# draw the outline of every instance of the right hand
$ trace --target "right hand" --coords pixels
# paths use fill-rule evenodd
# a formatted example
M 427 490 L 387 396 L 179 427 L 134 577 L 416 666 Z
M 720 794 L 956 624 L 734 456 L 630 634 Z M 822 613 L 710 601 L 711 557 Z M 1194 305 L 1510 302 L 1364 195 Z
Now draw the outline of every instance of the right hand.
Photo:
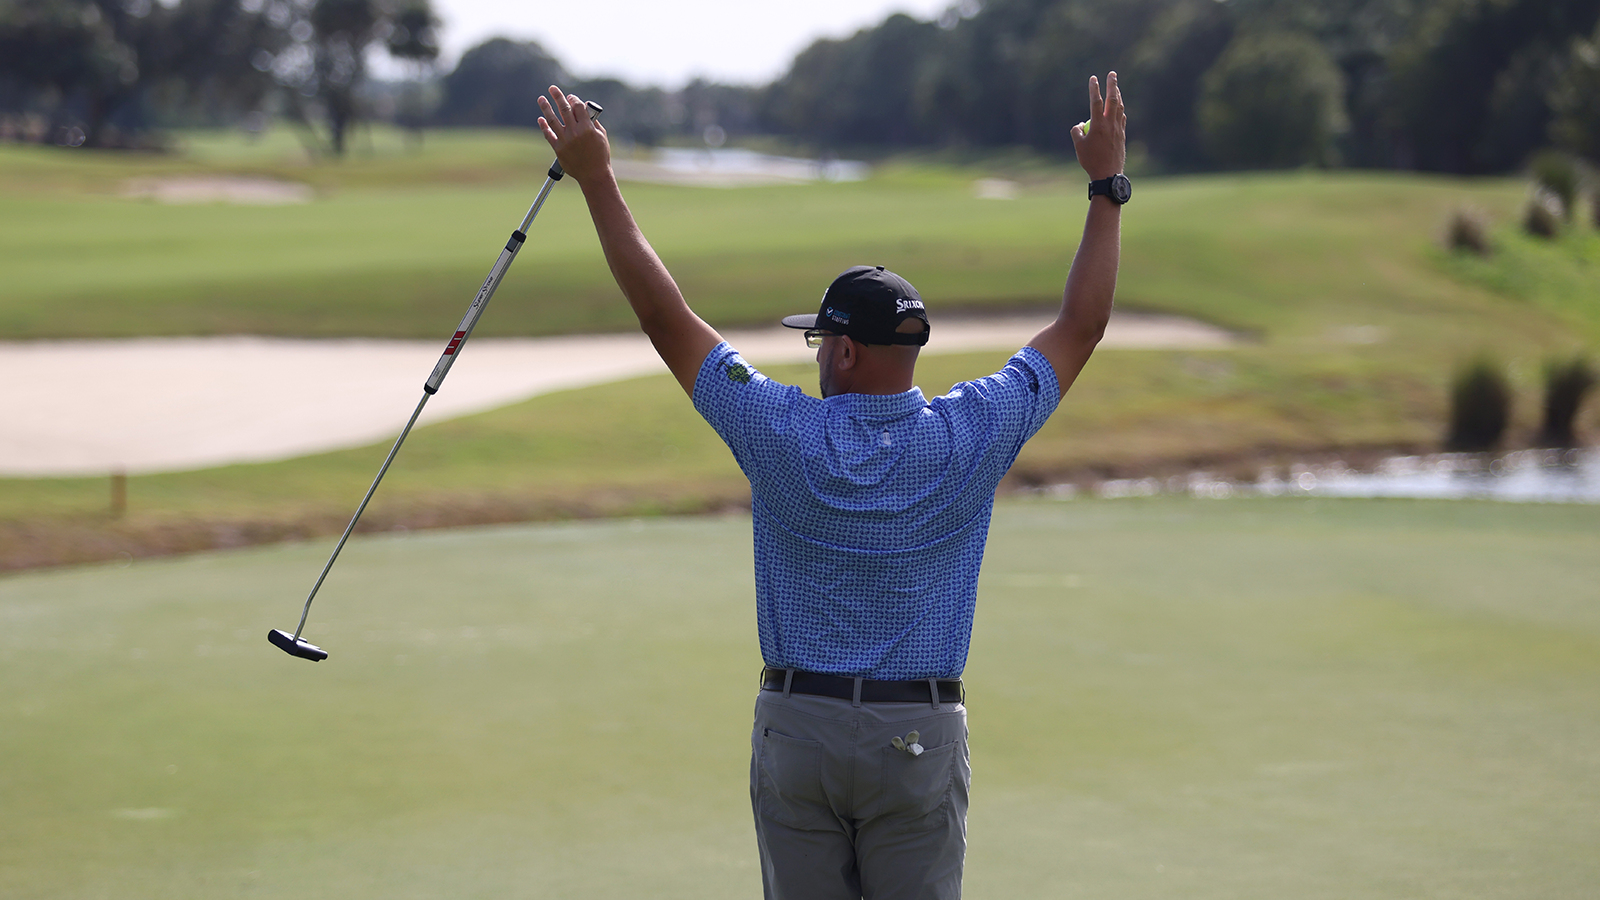
M 1070 133 L 1079 162 L 1092 180 L 1099 180 L 1123 173 L 1126 161 L 1126 117 L 1116 71 L 1108 73 L 1106 96 L 1102 99 L 1099 82 L 1096 76 L 1090 76 L 1088 88 L 1090 102 L 1089 133 L 1085 135 L 1082 124 L 1074 125 Z
M 538 119 L 539 127 L 555 152 L 563 170 L 581 184 L 597 177 L 603 177 L 610 169 L 610 155 L 608 139 L 604 127 L 590 116 L 589 110 L 577 95 L 564 93 L 553 84 L 549 89 L 549 97 L 541 96 L 537 100 L 544 115 Z

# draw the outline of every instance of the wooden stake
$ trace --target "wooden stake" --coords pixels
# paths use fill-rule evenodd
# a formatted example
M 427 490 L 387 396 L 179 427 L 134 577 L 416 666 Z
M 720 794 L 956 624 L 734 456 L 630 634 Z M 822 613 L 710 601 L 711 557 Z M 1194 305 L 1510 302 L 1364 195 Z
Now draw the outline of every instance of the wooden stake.
M 125 515 L 127 503 L 127 478 L 124 470 L 118 468 L 113 470 L 111 474 L 110 497 L 110 511 L 113 518 L 120 518 Z

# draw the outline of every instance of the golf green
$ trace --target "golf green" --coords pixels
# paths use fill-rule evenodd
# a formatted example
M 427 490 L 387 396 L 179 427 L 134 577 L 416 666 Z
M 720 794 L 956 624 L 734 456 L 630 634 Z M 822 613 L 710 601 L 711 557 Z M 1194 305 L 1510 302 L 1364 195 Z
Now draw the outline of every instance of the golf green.
M 292 628 L 328 542 L 0 577 L 0 895 L 8 898 L 751 897 L 760 892 L 746 794 L 748 719 L 758 672 L 747 518 L 730 517 L 518 526 L 359 538 L 348 547 L 313 609 L 307 636 L 333 654 L 317 665 L 288 658 L 264 640 L 269 627 Z M 974 767 L 967 884 L 969 897 L 1401 898 L 1586 896 L 1600 873 L 1600 608 L 1595 591 L 1600 510 L 1593 507 L 1321 500 L 1038 500 L 1004 502 L 996 510 L 967 677 Z

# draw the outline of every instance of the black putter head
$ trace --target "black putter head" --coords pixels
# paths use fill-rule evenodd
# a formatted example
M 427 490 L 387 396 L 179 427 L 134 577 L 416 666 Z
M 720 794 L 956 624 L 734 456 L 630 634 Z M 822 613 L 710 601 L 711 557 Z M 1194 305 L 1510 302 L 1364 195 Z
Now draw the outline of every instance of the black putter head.
M 278 629 L 273 629 L 269 631 L 269 642 L 281 649 L 289 655 L 313 661 L 319 661 L 327 658 L 329 653 L 303 639 L 296 639 L 293 635 Z

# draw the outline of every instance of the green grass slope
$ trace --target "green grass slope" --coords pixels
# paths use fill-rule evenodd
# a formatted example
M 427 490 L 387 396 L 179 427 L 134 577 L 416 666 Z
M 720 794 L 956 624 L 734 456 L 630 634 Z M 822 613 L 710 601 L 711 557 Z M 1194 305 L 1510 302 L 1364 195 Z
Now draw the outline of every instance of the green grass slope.
M 355 540 L 314 606 L 308 635 L 333 653 L 323 664 L 289 659 L 264 641 L 268 627 L 291 627 L 327 548 L 320 543 L 0 577 L 0 896 L 28 900 L 81 897 L 198 898 L 750 897 L 759 890 L 745 783 L 756 667 L 747 517 L 712 517 L 475 529 Z M 996 510 L 967 676 L 975 775 L 967 885 L 972 896 L 1160 898 L 1558 898 L 1583 896 L 1600 876 L 1599 740 L 1600 610 L 1590 601 L 1600 509 L 1475 503 L 1157 500 L 1002 503 Z
M 432 337 L 449 329 L 535 192 L 549 151 L 513 135 L 431 135 L 417 157 L 382 155 L 297 169 L 202 151 L 175 160 L 0 147 L 0 168 L 25 171 L 0 183 L 0 262 L 9 277 L 0 301 L 0 334 L 10 338 L 231 333 Z M 1125 220 L 1124 304 L 1180 312 L 1272 337 L 1318 341 L 1353 317 L 1396 329 L 1445 313 L 1486 314 L 1484 292 L 1465 289 L 1426 256 L 1449 209 L 1466 202 L 1509 213 L 1520 191 L 1513 182 L 1467 182 L 1406 176 L 1293 174 L 1144 180 Z M 977 170 L 889 165 L 867 182 L 714 190 L 635 184 L 626 189 L 635 213 L 693 303 L 714 325 L 762 322 L 813 300 L 834 273 L 855 262 L 873 259 L 908 275 L 936 308 L 1055 303 L 1082 226 L 1081 185 L 1068 167 L 1040 176 L 1014 201 L 979 200 L 971 187 Z M 552 197 L 484 325 L 485 333 L 536 334 L 632 327 L 603 262 L 577 190 L 565 182 Z M 114 196 L 119 183 L 160 176 L 257 174 L 308 179 L 322 191 L 313 203 L 281 207 L 171 206 Z M 526 159 L 520 177 L 505 162 L 511 153 Z

